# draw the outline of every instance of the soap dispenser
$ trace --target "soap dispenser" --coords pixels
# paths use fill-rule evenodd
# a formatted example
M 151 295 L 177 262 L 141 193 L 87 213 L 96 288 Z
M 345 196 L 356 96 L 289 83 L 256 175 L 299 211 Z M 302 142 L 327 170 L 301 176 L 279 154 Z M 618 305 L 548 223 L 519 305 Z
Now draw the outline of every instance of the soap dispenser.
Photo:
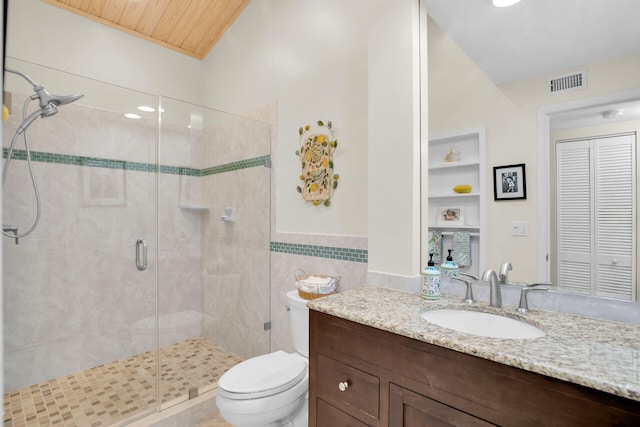
M 445 262 L 441 266 L 442 276 L 449 277 L 458 277 L 459 273 L 459 268 L 457 264 L 453 259 L 451 254 L 453 250 L 448 248 L 448 255 Z
M 434 254 L 430 254 L 430 258 L 425 269 L 422 272 L 421 296 L 426 299 L 431 300 L 435 300 L 439 299 L 441 295 L 440 280 L 441 273 L 435 266 L 433 259 Z

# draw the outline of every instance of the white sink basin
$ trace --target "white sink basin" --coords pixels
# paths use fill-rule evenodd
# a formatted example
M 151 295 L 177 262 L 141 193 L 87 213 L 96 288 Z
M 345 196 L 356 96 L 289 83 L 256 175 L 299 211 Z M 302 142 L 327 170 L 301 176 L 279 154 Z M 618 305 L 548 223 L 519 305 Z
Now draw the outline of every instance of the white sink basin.
M 545 335 L 543 331 L 532 325 L 515 319 L 487 313 L 466 310 L 446 309 L 429 310 L 421 314 L 422 318 L 430 322 L 446 328 L 478 336 L 497 338 L 524 339 L 533 339 L 541 337 Z

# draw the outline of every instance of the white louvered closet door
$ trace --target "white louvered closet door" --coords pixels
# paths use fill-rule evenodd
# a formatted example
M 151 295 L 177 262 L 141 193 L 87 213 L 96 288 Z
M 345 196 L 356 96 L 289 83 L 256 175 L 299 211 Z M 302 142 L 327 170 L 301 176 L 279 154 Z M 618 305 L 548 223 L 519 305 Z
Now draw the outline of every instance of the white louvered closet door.
M 595 295 L 630 300 L 634 297 L 635 280 L 635 138 L 632 134 L 593 140 L 592 145 L 595 152 L 595 211 L 598 217 L 595 225 L 597 268 L 596 268 Z
M 566 290 L 627 300 L 635 300 L 635 208 L 636 204 L 635 189 L 635 135 L 627 134 L 594 139 L 575 141 L 560 141 L 556 144 L 557 154 L 557 176 L 558 198 L 557 202 L 558 248 L 558 286 Z
M 558 287 L 572 292 L 591 293 L 591 286 L 594 274 L 592 266 L 593 231 L 592 194 L 592 160 L 589 140 L 557 143 L 556 147 L 557 167 L 557 221 Z

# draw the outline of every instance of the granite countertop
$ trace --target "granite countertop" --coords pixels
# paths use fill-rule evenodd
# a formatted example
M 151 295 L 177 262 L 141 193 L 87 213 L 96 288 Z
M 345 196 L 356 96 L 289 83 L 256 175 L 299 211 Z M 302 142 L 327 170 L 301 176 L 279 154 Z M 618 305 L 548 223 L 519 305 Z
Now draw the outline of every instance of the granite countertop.
M 481 301 L 469 306 L 462 302 L 459 296 L 444 295 L 440 300 L 428 301 L 414 294 L 377 287 L 362 287 L 310 301 L 307 305 L 311 309 L 418 340 L 522 369 L 589 387 L 640 402 L 640 326 L 600 320 L 560 313 L 532 309 L 530 313 L 520 315 L 513 306 L 507 305 L 497 309 Z M 544 337 L 533 339 L 505 339 L 481 337 L 444 328 L 422 319 L 420 315 L 424 310 L 454 308 L 481 311 L 503 315 L 531 323 L 547 333 Z

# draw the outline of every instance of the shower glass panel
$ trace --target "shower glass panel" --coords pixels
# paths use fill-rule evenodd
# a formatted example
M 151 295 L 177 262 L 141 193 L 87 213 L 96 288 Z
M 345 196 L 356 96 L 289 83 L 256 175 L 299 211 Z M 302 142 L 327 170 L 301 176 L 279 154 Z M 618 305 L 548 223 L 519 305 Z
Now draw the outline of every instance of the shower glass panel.
M 241 360 L 270 352 L 270 187 L 270 125 L 251 117 L 262 117 L 267 111 L 258 110 L 248 113 L 246 117 L 229 114 L 161 96 L 161 111 L 158 188 L 159 265 L 158 276 L 159 302 L 160 388 L 161 409 L 188 399 L 190 391 L 201 394 L 214 388 L 220 375 Z
M 13 425 L 23 425 L 20 417 L 37 419 L 41 425 L 96 425 L 106 419 L 113 423 L 121 423 L 157 410 L 157 338 L 153 321 L 147 334 L 140 334 L 134 325 L 156 315 L 156 214 L 157 114 L 137 111 L 139 105 L 157 106 L 158 97 L 126 89 L 8 58 L 7 66 L 26 74 L 55 94 L 85 93 L 77 102 L 61 106 L 57 114 L 36 119 L 28 129 L 27 134 L 41 201 L 41 219 L 32 234 L 18 240 L 3 237 L 4 383 L 5 420 L 13 418 Z M 24 144 L 20 136 L 3 189 L 3 226 L 17 228 L 19 234 L 28 228 L 36 215 L 36 202 L 29 175 Z M 5 91 L 9 93 L 11 114 L 3 127 L 3 157 L 6 164 L 7 148 L 22 120 L 23 102 L 35 92 L 22 77 L 5 73 Z M 124 113 L 138 113 L 139 119 L 125 118 Z M 51 410 L 54 400 L 59 410 Z M 39 108 L 36 101 L 29 111 Z
M 269 106 L 238 116 L 167 98 L 146 94 L 9 58 L 7 64 L 58 95 L 82 92 L 85 96 L 33 121 L 26 131 L 34 175 L 40 191 L 41 221 L 32 233 L 19 239 L 3 237 L 4 413 L 16 426 L 28 419 L 39 424 L 120 425 L 214 389 L 221 374 L 241 360 L 270 351 L 270 125 L 254 118 L 274 116 Z M 25 146 L 20 134 L 3 188 L 3 227 L 21 234 L 36 217 L 36 202 L 30 178 Z M 18 75 L 5 73 L 5 88 L 11 113 L 3 128 L 5 164 L 12 138 L 23 120 L 23 103 L 34 94 L 32 85 Z M 36 99 L 27 109 L 26 116 L 40 107 Z

